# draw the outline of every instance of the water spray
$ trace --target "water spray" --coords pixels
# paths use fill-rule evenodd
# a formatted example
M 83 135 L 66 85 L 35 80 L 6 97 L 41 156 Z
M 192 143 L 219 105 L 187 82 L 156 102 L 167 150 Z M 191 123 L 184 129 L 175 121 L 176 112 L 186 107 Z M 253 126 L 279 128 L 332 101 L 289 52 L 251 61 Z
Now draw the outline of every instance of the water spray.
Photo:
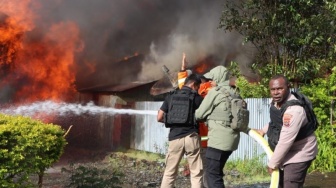
M 141 115 L 157 115 L 157 111 L 149 110 L 143 110 L 123 109 L 119 109 L 108 107 L 96 106 L 92 101 L 86 104 L 68 103 L 62 102 L 58 103 L 53 101 L 43 101 L 41 102 L 37 102 L 29 104 L 17 106 L 12 106 L 4 108 L 0 108 L 0 113 L 11 115 L 20 115 L 33 117 L 36 114 L 41 113 L 45 115 L 54 115 L 56 114 L 60 116 L 66 116 L 70 114 L 80 115 L 83 114 L 90 114 L 94 115 L 97 114 L 104 113 L 112 115 L 118 114 Z

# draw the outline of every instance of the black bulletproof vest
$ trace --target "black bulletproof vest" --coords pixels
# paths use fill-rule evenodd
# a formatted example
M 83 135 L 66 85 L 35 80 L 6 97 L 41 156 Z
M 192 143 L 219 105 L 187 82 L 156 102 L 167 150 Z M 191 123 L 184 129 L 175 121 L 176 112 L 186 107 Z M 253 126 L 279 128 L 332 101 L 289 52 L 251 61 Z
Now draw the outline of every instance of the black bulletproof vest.
M 168 104 L 168 111 L 165 115 L 164 119 L 166 127 L 184 127 L 195 126 L 196 124 L 194 113 L 195 111 L 194 103 L 194 99 L 196 94 L 196 92 L 192 90 L 181 89 L 175 91 L 171 93 Z
M 282 119 L 282 115 L 280 110 L 278 109 L 272 104 L 270 108 L 270 120 L 268 131 L 267 130 L 268 141 L 270 148 L 274 151 L 276 145 L 277 145 L 279 138 L 283 122 Z
M 296 105 L 300 105 L 300 103 L 296 100 L 291 100 L 282 105 L 281 109 L 277 109 L 274 105 L 273 102 L 270 108 L 270 120 L 268 131 L 267 130 L 268 142 L 273 152 L 279 140 L 281 130 L 283 123 L 282 118 L 286 109 L 290 106 Z M 313 127 L 308 124 L 300 128 L 300 130 L 295 140 L 296 141 L 297 141 L 307 137 L 315 131 L 311 128 Z

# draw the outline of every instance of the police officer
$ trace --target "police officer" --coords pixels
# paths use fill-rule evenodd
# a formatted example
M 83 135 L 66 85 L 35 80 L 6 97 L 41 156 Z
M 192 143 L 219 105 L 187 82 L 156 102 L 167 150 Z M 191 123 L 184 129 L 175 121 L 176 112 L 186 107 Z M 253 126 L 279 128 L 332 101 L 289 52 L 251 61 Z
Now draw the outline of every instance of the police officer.
M 288 80 L 284 75 L 277 75 L 272 77 L 269 83 L 269 87 L 272 100 L 270 111 L 271 122 L 264 126 L 262 130 L 257 130 L 262 136 L 267 133 L 270 145 L 274 152 L 268 163 L 268 171 L 271 175 L 274 169 L 280 168 L 280 177 L 279 188 L 283 187 L 286 188 L 302 188 L 306 177 L 307 171 L 312 162 L 315 158 L 318 152 L 317 140 L 314 132 L 307 132 L 308 128 L 303 128 L 308 125 L 307 115 L 303 107 L 298 105 L 290 106 L 282 113 L 281 108 L 288 101 L 297 100 L 294 95 L 290 93 L 289 88 L 290 88 Z

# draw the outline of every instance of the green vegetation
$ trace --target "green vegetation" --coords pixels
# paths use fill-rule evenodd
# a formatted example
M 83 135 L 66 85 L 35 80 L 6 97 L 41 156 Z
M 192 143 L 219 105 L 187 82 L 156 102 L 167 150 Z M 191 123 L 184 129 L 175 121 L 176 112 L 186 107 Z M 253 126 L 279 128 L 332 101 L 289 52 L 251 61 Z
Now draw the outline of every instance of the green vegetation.
M 91 166 L 81 166 L 83 165 L 76 166 L 72 164 L 71 166 L 70 164 L 70 169 L 63 168 L 62 171 L 70 173 L 70 182 L 67 186 L 70 188 L 87 188 L 91 187 L 100 188 L 121 188 L 122 183 L 121 179 L 124 175 L 119 171 L 108 165 L 105 168 L 101 169 L 98 168 L 93 165 Z
M 244 38 L 244 44 L 253 46 L 254 62 L 251 68 L 261 78 L 256 82 L 251 84 L 236 70 L 237 66 L 234 62 L 231 67 L 233 70 L 234 76 L 238 76 L 237 85 L 240 89 L 242 96 L 246 98 L 252 98 L 269 97 L 268 84 L 270 78 L 276 74 L 282 74 L 288 77 L 294 88 L 298 88 L 311 99 L 320 125 L 316 133 L 319 146 L 319 154 L 309 170 L 325 172 L 335 171 L 336 167 L 336 158 L 333 152 L 336 146 L 336 136 L 335 132 L 336 126 L 335 102 L 336 94 L 336 69 L 335 65 L 336 57 L 336 1 L 326 0 L 268 1 L 246 0 L 248 1 L 231 1 L 224 3 L 222 14 L 219 27 L 227 31 L 239 32 Z
M 11 116 L 0 114 L 0 184 L 4 187 L 29 187 L 34 185 L 29 179 L 29 176 L 33 174 L 38 174 L 39 178 L 38 186 L 42 188 L 42 183 L 44 171 L 60 158 L 61 155 L 66 144 L 65 138 L 63 137 L 64 133 L 60 126 L 49 124 L 45 124 L 39 121 L 30 118 L 19 116 Z
M 118 152 L 114 152 L 114 155 L 123 155 L 126 159 L 126 157 L 135 159 L 136 160 L 145 160 L 153 162 L 154 161 L 159 161 L 164 162 L 165 156 L 164 154 L 158 153 L 153 153 L 144 151 L 140 151 L 131 149 L 124 150 L 126 149 L 119 149 L 119 151 Z
M 232 76 L 237 78 L 235 85 L 239 88 L 240 95 L 244 98 L 265 98 L 269 97 L 268 82 L 264 80 L 256 83 L 250 83 L 241 73 L 237 62 L 231 62 L 231 64 L 228 68 L 228 69 L 231 73 L 231 77 Z
M 336 146 L 336 110 L 335 112 L 336 104 L 336 66 L 331 70 L 333 71 L 328 77 L 315 79 L 312 84 L 302 87 L 302 92 L 309 96 L 312 101 L 314 106 L 314 110 L 318 118 L 320 126 L 316 132 L 317 137 L 319 146 L 319 152 L 317 157 L 314 161 L 312 165 L 311 170 L 332 172 L 336 170 L 336 157 L 334 153 Z
M 251 159 L 240 159 L 232 161 L 228 161 L 224 169 L 225 177 L 225 182 L 230 182 L 230 184 L 253 184 L 263 182 L 269 182 L 270 180 L 270 176 L 267 171 L 266 165 L 264 163 L 263 165 L 263 160 L 266 154 L 265 154 L 258 156 L 254 157 Z
M 327 0 L 318 0 L 314 1 L 310 0 L 284 1 L 266 1 L 249 0 L 245 1 L 229 1 L 225 3 L 219 27 L 227 31 L 232 31 L 240 33 L 244 38 L 245 44 L 254 47 L 253 53 L 255 56 L 252 68 L 261 78 L 268 78 L 276 74 L 283 74 L 296 83 L 309 83 L 311 80 L 328 74 L 334 63 L 336 56 L 336 40 L 335 36 L 336 30 L 335 20 L 336 16 L 336 5 L 335 1 Z M 265 84 L 264 80 L 260 80 L 261 84 Z

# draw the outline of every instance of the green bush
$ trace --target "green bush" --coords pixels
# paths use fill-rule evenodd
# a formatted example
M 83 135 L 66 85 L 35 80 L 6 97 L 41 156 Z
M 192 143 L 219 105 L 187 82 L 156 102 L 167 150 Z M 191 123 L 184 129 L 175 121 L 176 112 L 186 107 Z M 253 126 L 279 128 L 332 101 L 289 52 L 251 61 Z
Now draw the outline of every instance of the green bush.
M 0 114 L 0 186 L 5 187 L 29 187 L 33 185 L 29 178 L 30 175 L 35 174 L 39 174 L 39 185 L 41 188 L 44 171 L 59 159 L 67 142 L 64 137 L 64 130 L 59 126 L 51 124 L 46 124 L 36 120 L 27 117 L 17 116 L 12 116 Z
M 225 177 L 225 181 L 230 182 L 234 184 L 247 183 L 253 183 L 268 182 L 270 178 L 269 174 L 268 174 L 266 166 L 263 162 L 266 156 L 266 154 L 261 154 L 263 155 L 254 155 L 256 156 L 252 158 L 248 158 L 233 160 L 229 160 L 225 166 L 224 171 Z
M 330 172 L 334 172 L 336 169 L 336 156 L 334 153 L 336 145 L 336 134 L 330 130 L 330 128 L 325 127 L 321 127 L 315 132 L 317 136 L 318 143 L 318 147 L 319 149 L 318 154 L 316 158 L 313 162 L 309 170 L 310 171 Z
M 336 170 L 336 156 L 334 152 L 336 148 L 336 115 L 335 111 L 336 93 L 336 67 L 332 68 L 332 73 L 325 78 L 320 78 L 316 79 L 308 86 L 302 87 L 302 92 L 308 96 L 312 100 L 315 112 L 319 121 L 319 126 L 316 132 L 317 137 L 318 141 L 319 152 L 316 158 L 313 162 L 310 171 L 317 170 L 315 171 L 332 172 Z
M 125 176 L 120 172 L 117 169 L 113 170 L 114 169 L 107 166 L 107 167 L 102 169 L 98 168 L 93 165 L 88 167 L 80 165 L 76 167 L 72 164 L 70 169 L 63 168 L 62 171 L 68 172 L 71 173 L 70 180 L 70 184 L 67 186 L 70 188 L 72 187 L 77 188 L 87 188 L 91 187 L 98 188 L 121 188 L 122 183 L 121 178 Z

